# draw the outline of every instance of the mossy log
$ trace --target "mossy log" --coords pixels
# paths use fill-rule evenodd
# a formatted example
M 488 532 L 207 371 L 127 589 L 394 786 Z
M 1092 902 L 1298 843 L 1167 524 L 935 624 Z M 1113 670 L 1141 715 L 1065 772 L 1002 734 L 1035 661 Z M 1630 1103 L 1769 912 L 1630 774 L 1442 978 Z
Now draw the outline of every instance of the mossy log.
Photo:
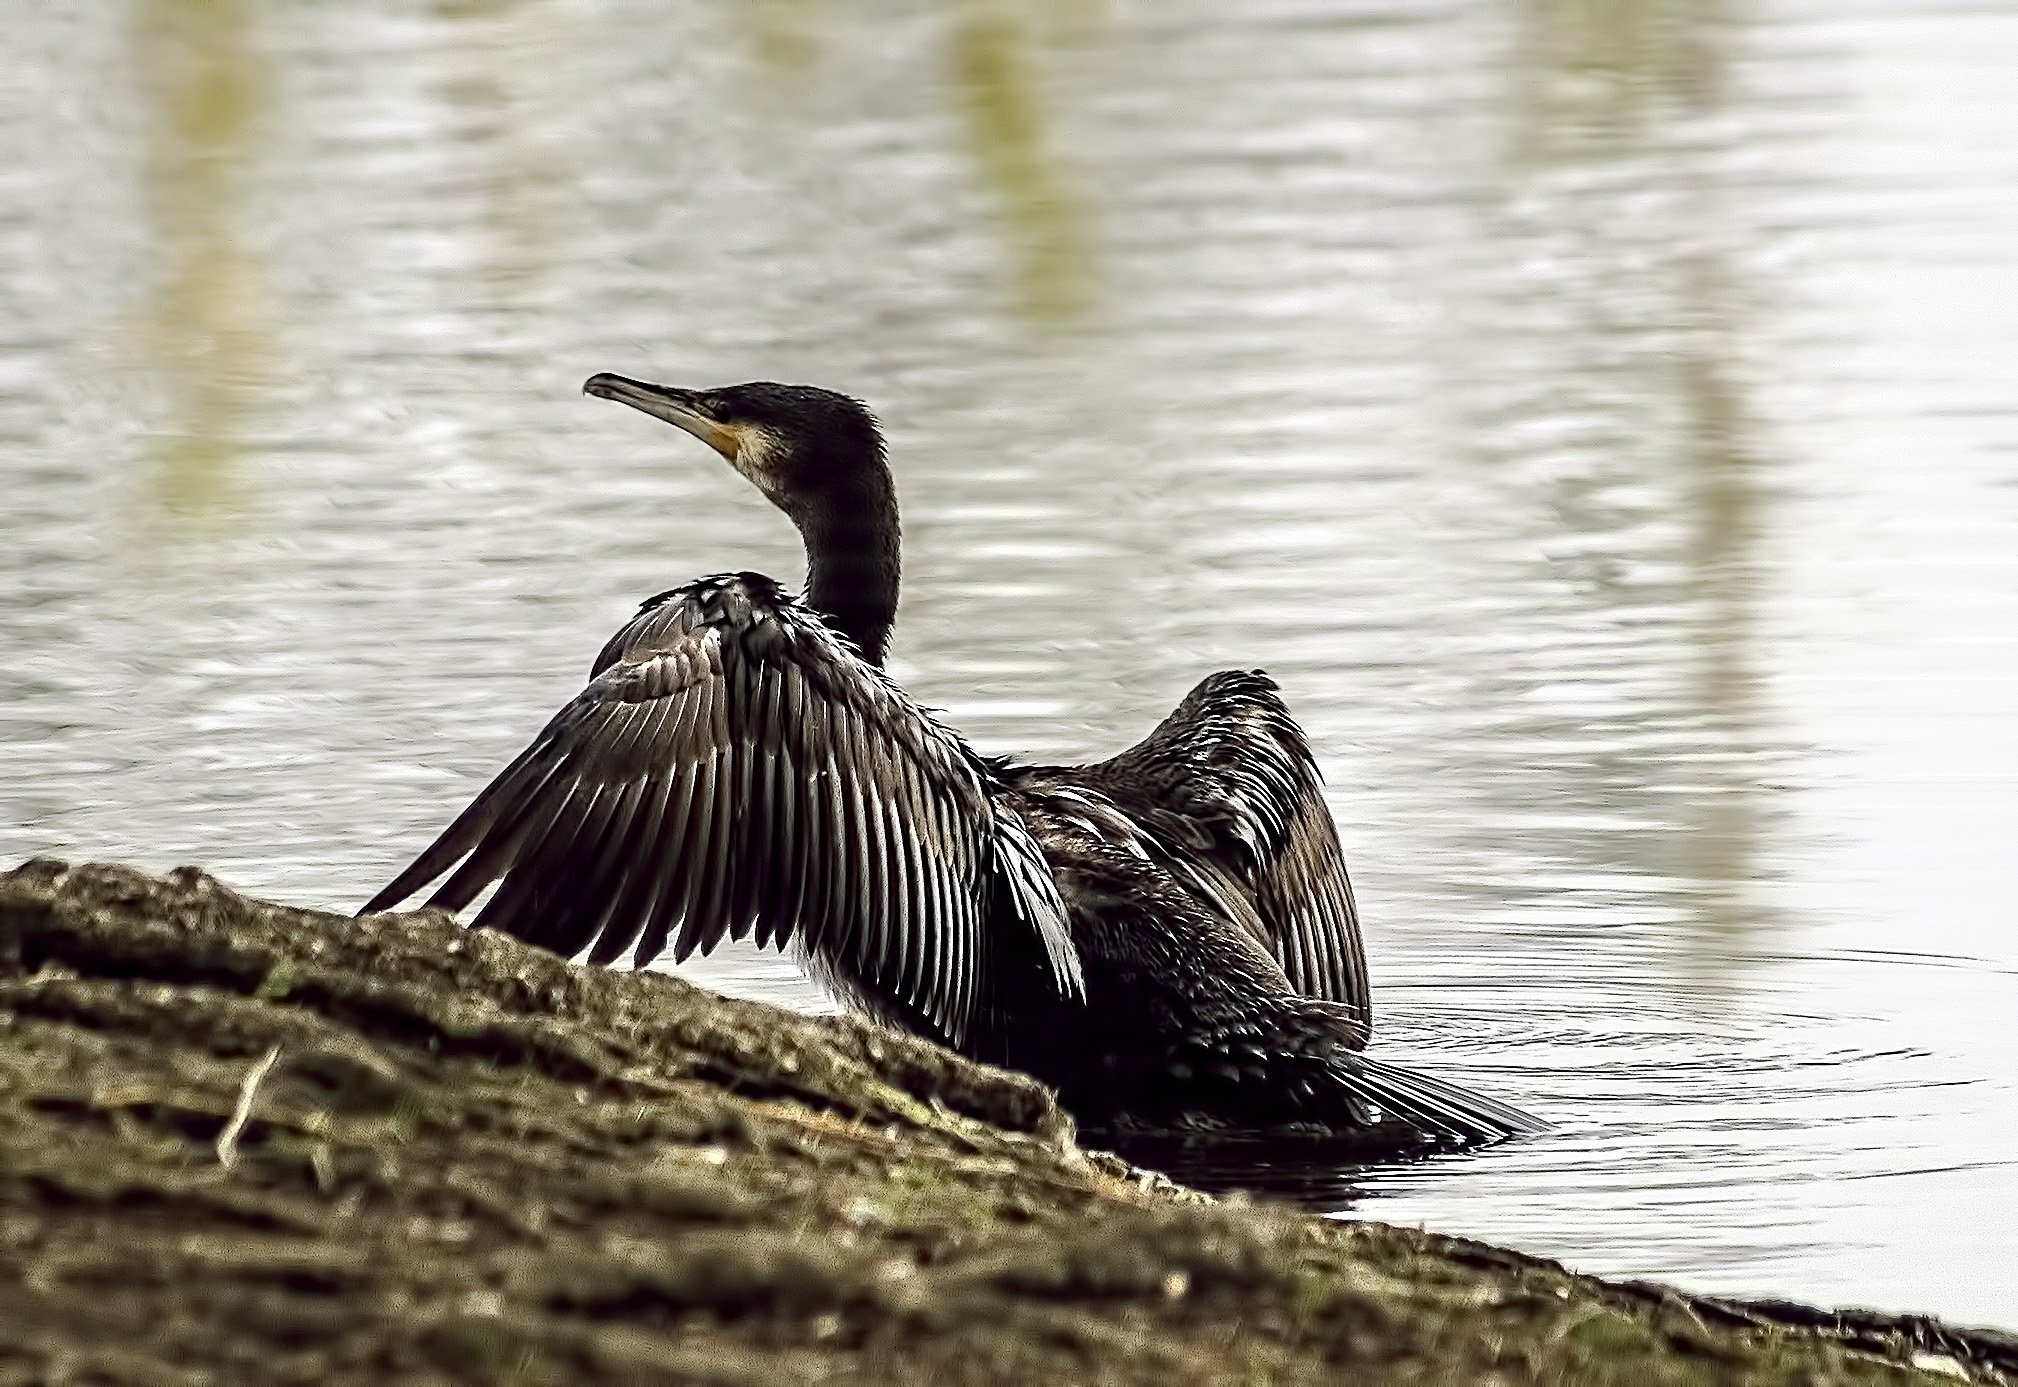
M 1917 1320 L 1749 1306 L 1600 1281 L 1477 1243 L 1373 1224 L 1326 1221 L 1267 1203 L 1210 1200 L 1077 1146 L 1070 1122 L 1037 1084 L 867 1025 L 717 998 L 671 976 L 592 971 L 428 912 L 356 920 L 245 899 L 193 869 L 167 877 L 36 860 L 0 880 L 0 1382 L 169 1384 L 277 1382 L 1147 1382 L 1855 1383 L 1995 1381 L 2018 1366 L 2018 1341 Z

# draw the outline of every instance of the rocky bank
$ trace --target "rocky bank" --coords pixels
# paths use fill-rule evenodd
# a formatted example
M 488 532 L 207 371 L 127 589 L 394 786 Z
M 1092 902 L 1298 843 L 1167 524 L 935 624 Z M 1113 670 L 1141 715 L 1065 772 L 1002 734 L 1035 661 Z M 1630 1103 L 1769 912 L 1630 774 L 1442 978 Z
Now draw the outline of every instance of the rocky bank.
M 2018 1338 L 1919 1319 L 1712 1300 L 1644 1284 L 1612 1284 L 1476 1242 L 1372 1224 L 1328 1221 L 1265 1202 L 1209 1199 L 1079 1147 L 1069 1120 L 1037 1084 L 866 1025 L 718 998 L 670 976 L 592 971 L 428 912 L 351 919 L 251 900 L 190 869 L 166 877 L 38 860 L 0 877 L 0 1382 L 177 1384 L 274 1382 L 975 1383 L 1890 1383 L 2018 1380 Z

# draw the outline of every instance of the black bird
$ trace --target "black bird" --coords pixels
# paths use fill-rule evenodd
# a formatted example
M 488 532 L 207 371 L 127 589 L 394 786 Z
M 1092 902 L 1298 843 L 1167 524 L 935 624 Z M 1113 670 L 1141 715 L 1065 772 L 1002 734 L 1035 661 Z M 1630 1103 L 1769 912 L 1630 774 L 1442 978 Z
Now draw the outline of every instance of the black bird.
M 809 575 L 802 599 L 754 572 L 710 576 L 652 598 L 603 648 L 586 687 L 430 846 L 359 913 L 388 909 L 447 872 L 428 904 L 457 912 L 502 879 L 475 923 L 595 964 L 706 953 L 727 937 L 786 947 L 846 1002 L 882 1022 L 1046 1081 L 1083 1123 L 1119 1130 L 1294 1128 L 1396 1136 L 1411 1144 L 1475 1144 L 1535 1128 L 1517 1109 L 1360 1054 L 1371 1030 L 1368 987 L 1352 891 L 1310 750 L 1270 679 L 1256 671 L 1209 676 L 1141 744 L 1092 766 L 1030 766 L 981 757 L 883 674 L 900 582 L 899 510 L 880 432 L 865 405 L 821 388 L 760 383 L 692 391 L 599 373 L 583 389 L 663 419 L 707 442 L 793 521 L 804 541 Z

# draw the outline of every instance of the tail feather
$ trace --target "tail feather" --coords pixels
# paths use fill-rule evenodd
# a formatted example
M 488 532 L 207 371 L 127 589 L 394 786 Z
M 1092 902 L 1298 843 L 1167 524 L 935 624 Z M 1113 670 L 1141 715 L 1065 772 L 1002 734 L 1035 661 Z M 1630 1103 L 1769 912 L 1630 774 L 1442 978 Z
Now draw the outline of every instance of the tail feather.
M 1382 1121 L 1395 1120 L 1416 1128 L 1432 1138 L 1476 1145 L 1546 1130 L 1547 1124 L 1519 1109 L 1441 1079 L 1358 1054 L 1342 1058 L 1333 1069 L 1356 1099 L 1377 1108 Z

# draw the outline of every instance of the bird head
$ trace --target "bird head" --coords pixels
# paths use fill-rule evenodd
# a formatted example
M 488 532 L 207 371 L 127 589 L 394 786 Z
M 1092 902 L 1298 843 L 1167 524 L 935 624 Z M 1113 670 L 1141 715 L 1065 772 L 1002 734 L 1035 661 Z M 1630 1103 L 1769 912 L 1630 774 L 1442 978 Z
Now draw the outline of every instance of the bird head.
M 874 417 L 859 400 L 817 387 L 758 382 L 706 389 L 685 389 L 601 372 L 584 382 L 584 393 L 621 402 L 670 423 L 707 443 L 781 508 L 793 510 L 792 501 L 861 479 L 862 472 L 883 467 L 882 441 Z

